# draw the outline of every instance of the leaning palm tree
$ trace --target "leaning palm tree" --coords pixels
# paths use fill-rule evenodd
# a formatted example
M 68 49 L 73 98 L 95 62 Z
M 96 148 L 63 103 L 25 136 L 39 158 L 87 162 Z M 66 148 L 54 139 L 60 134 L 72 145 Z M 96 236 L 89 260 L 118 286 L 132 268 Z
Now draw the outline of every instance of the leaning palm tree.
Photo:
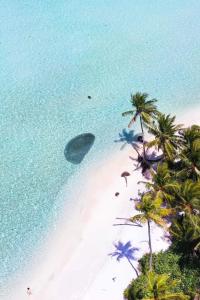
M 146 276 L 147 276 L 147 297 L 142 298 L 142 300 L 186 300 L 190 299 L 190 297 L 181 293 L 173 292 L 177 285 L 178 281 L 176 280 L 171 279 L 169 275 L 167 274 L 157 274 L 153 272 L 148 272 Z
M 167 230 L 167 223 L 164 218 L 173 212 L 172 208 L 168 208 L 162 207 L 162 197 L 160 197 L 160 193 L 147 192 L 147 193 L 142 196 L 141 202 L 137 203 L 136 206 L 136 210 L 140 211 L 141 213 L 129 218 L 129 221 L 135 223 L 135 222 L 144 223 L 142 224 L 147 223 L 148 227 L 149 248 L 150 252 L 149 268 L 152 270 L 152 249 L 151 234 L 151 230 L 150 225 L 151 221 Z
M 149 124 L 151 121 L 153 117 L 154 119 L 158 112 L 155 103 L 157 100 L 155 99 L 147 100 L 149 94 L 137 92 L 136 94 L 132 94 L 131 96 L 131 100 L 130 101 L 133 108 L 134 109 L 122 113 L 122 116 L 132 115 L 133 116 L 131 120 L 128 125 L 129 128 L 137 119 L 139 116 L 142 133 L 143 139 L 143 151 L 145 155 L 144 133 L 144 124 Z
M 135 252 L 139 250 L 139 248 L 133 247 L 132 246 L 130 241 L 124 244 L 121 242 L 119 240 L 117 244 L 114 244 L 116 250 L 108 255 L 112 256 L 110 257 L 117 257 L 117 261 L 119 261 L 123 258 L 126 258 L 131 266 L 134 270 L 136 274 L 137 278 L 139 274 L 137 270 L 134 266 L 132 262 L 133 260 L 137 260 L 136 259 L 134 255 L 134 251 Z
M 156 171 L 151 171 L 151 175 L 152 175 L 151 181 L 140 181 L 137 183 L 141 183 L 145 184 L 146 188 L 156 193 L 159 192 L 163 200 L 168 202 L 169 203 L 173 202 L 174 196 L 174 191 L 178 191 L 179 187 L 179 186 L 178 182 L 174 180 L 172 175 L 173 175 L 170 171 L 166 162 L 162 163 L 160 162 L 157 167 Z
M 147 145 L 148 148 L 154 146 L 159 150 L 161 149 L 166 159 L 170 160 L 174 158 L 178 149 L 179 149 L 181 144 L 180 139 L 178 132 L 182 127 L 183 126 L 179 124 L 177 125 L 173 122 L 175 122 L 175 116 L 171 117 L 168 115 L 162 114 L 160 113 L 157 118 L 156 122 L 151 123 L 153 124 L 148 125 L 148 132 L 154 136 L 154 140 L 150 141 Z

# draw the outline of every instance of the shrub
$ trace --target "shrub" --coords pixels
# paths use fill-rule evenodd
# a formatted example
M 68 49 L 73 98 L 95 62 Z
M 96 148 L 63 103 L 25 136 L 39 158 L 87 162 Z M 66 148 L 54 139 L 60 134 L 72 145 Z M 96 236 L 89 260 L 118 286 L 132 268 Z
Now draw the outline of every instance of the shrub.
M 178 281 L 177 285 L 172 290 L 172 292 L 181 292 L 188 295 L 193 299 L 196 291 L 200 288 L 200 264 L 199 260 L 194 258 L 193 260 L 183 261 L 181 254 L 174 253 L 171 249 L 164 252 L 162 251 L 157 254 L 153 254 L 153 268 L 155 273 L 160 274 L 170 274 L 170 278 Z M 139 260 L 139 264 L 141 275 L 136 279 L 131 282 L 127 288 L 124 293 L 124 297 L 129 300 L 138 300 L 143 299 L 146 295 L 146 279 L 145 275 L 149 269 L 149 256 L 150 255 L 146 254 Z
M 131 282 L 124 292 L 124 295 L 125 299 L 132 300 L 136 300 L 143 299 L 146 295 L 146 293 L 147 279 L 145 275 L 141 275 Z

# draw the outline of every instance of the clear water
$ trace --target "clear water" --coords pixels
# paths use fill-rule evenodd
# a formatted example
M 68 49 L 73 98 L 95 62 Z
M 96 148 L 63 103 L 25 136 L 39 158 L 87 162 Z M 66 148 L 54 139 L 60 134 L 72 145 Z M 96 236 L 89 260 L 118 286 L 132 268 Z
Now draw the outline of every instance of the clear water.
M 160 108 L 168 112 L 175 112 L 199 103 L 200 69 L 200 20 L 199 16 L 200 2 L 191 0 L 140 0 L 114 0 L 45 0 L 0 0 L 0 174 L 0 285 L 2 290 L 12 273 L 19 273 L 27 261 L 31 261 L 34 248 L 45 239 L 45 233 L 59 217 L 59 212 L 66 201 L 70 202 L 70 197 L 65 196 L 65 201 L 57 196 L 63 185 L 68 183 L 71 176 L 78 176 L 81 167 L 72 165 L 66 161 L 63 153 L 67 141 L 78 134 L 85 132 L 90 132 L 96 135 L 95 144 L 85 159 L 83 166 L 103 156 L 109 147 L 113 147 L 112 141 L 116 138 L 117 132 L 127 124 L 127 120 L 121 118 L 121 112 L 129 108 L 128 98 L 131 92 L 146 91 L 160 100 Z M 87 99 L 88 94 L 93 99 Z

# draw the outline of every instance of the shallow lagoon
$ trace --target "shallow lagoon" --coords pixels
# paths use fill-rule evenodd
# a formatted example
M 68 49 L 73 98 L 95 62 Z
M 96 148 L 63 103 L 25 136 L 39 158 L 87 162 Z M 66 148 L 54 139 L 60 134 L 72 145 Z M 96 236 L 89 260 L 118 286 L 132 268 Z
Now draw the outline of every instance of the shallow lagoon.
M 3 0 L 0 4 L 0 51 L 1 55 L 0 66 L 0 129 L 1 143 L 0 154 L 1 174 L 0 187 L 1 195 L 0 208 L 1 212 L 0 267 L 0 285 L 5 284 L 12 273 L 18 274 L 25 264 L 32 261 L 33 251 L 45 238 L 47 229 L 51 229 L 55 225 L 64 204 L 72 202 L 72 198 L 67 196 L 58 197 L 60 189 L 66 184 L 66 191 L 70 191 L 74 188 L 68 184 L 70 178 L 78 176 L 80 169 L 105 155 L 108 150 L 119 146 L 111 142 L 116 139 L 119 131 L 126 126 L 127 120 L 120 117 L 121 112 L 129 108 L 128 99 L 131 91 L 146 91 L 159 99 L 160 108 L 168 112 L 177 112 L 199 103 L 200 53 L 200 23 L 199 16 L 200 4 L 196 1 L 149 1 L 81 1 L 15 1 Z M 66 161 L 64 154 L 65 147 L 69 140 L 85 132 L 91 132 L 96 138 L 93 146 L 81 165 L 74 165 Z M 88 94 L 93 97 L 88 100 Z

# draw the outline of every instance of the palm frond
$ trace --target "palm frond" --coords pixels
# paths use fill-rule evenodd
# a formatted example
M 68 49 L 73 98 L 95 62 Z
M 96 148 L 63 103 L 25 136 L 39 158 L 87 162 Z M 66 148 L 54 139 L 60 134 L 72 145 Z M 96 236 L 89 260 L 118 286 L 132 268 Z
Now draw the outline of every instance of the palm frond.
M 127 111 L 123 113 L 122 112 L 122 116 L 124 116 L 133 115 L 134 113 L 134 111 L 132 110 L 128 110 L 130 111 Z
M 145 214 L 139 214 L 134 216 L 130 218 L 129 217 L 130 222 L 134 223 L 138 222 L 143 224 L 147 222 L 147 220 L 145 216 L 143 215 Z

